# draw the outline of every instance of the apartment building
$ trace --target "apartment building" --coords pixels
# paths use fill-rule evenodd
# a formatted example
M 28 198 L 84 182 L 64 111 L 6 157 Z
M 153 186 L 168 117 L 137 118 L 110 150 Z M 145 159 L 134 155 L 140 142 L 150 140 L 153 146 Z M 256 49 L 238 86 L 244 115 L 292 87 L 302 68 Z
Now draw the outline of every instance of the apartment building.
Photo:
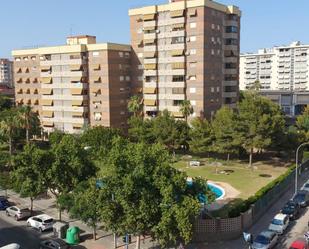
M 13 62 L 8 59 L 2 58 L 0 58 L 0 86 L 5 87 L 5 86 L 11 88 L 13 87 Z
M 239 95 L 239 83 L 238 79 L 239 71 L 240 18 L 241 14 L 240 10 L 234 6 L 227 6 L 208 0 L 170 0 L 167 4 L 144 7 L 129 10 L 132 53 L 131 59 L 132 75 L 132 95 L 140 95 L 143 100 L 145 117 L 153 117 L 165 109 L 169 110 L 176 118 L 183 118 L 180 108 L 182 101 L 189 100 L 194 109 L 193 116 L 209 118 L 223 105 L 234 107 Z
M 261 90 L 278 91 L 304 91 L 309 90 L 309 45 L 303 45 L 299 42 L 294 42 L 288 46 L 280 46 L 269 49 L 261 49 L 255 54 L 244 54 L 240 55 L 240 89 L 242 90 L 249 89 L 258 80 L 260 84 Z
M 41 47 L 32 49 L 20 50 L 14 50 L 12 54 L 14 58 L 15 93 L 17 105 L 29 105 L 39 114 L 42 125 L 45 131 L 49 132 L 55 129 L 70 133 L 79 133 L 83 127 L 101 125 L 109 127 L 124 128 L 127 123 L 127 101 L 129 97 L 130 74 L 129 70 L 131 49 L 129 45 L 124 45 L 108 43 L 97 44 L 95 36 L 73 36 L 67 38 L 67 44 L 62 46 L 48 47 Z

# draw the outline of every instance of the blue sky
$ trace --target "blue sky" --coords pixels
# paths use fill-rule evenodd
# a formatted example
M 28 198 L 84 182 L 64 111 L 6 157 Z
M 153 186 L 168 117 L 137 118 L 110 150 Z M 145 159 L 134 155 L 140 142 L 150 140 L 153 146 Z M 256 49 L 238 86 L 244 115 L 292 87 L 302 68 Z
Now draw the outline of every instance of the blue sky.
M 59 45 L 65 43 L 65 37 L 71 34 L 85 34 L 96 35 L 99 42 L 108 42 L 130 43 L 128 8 L 137 7 L 148 5 L 165 3 L 169 0 L 90 0 L 86 1 L 80 0 L 11 0 L 9 1 L 1 1 L 0 18 L 1 27 L 0 34 L 0 57 L 8 57 L 12 49 L 29 47 L 40 45 Z M 226 4 L 231 4 L 239 6 L 243 12 L 241 32 L 241 52 L 251 52 L 255 51 L 259 48 L 287 44 L 293 41 L 298 40 L 308 44 L 309 42 L 309 30 L 308 32 L 309 18 L 308 12 L 309 6 L 309 0 L 304 0 L 219 0 L 219 2 Z

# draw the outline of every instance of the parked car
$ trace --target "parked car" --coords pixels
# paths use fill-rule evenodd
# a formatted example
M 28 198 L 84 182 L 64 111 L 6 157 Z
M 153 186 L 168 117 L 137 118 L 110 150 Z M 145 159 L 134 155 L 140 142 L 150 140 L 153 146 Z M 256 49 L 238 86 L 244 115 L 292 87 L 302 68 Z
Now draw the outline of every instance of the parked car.
M 289 216 L 285 214 L 279 213 L 274 217 L 269 226 L 268 229 L 277 233 L 281 235 L 281 233 L 282 235 L 288 226 L 289 224 Z
M 309 202 L 309 192 L 304 190 L 300 190 L 300 192 L 299 190 L 295 196 L 294 194 L 293 201 L 297 203 L 302 207 L 304 207 L 308 206 Z
M 11 206 L 6 209 L 6 213 L 8 216 L 12 216 L 13 217 L 17 220 L 19 220 L 30 217 L 31 216 L 31 212 L 28 208 L 24 208 L 15 206 Z
M 13 243 L 2 247 L 0 247 L 0 249 L 20 249 L 21 248 L 19 244 Z
M 38 249 L 69 249 L 71 248 L 66 242 L 61 239 L 48 239 L 50 240 L 45 240 L 40 243 L 40 248 Z
M 6 210 L 6 207 L 7 209 L 10 205 L 8 201 L 5 197 L 0 197 L 0 210 Z
M 270 249 L 274 247 L 277 244 L 278 240 L 278 234 L 272 231 L 268 230 L 264 230 L 255 238 L 252 245 L 252 249 Z
M 47 230 L 52 229 L 53 223 L 54 222 L 53 218 L 45 214 L 40 215 L 31 217 L 27 220 L 27 226 L 29 226 L 37 229 L 42 232 Z
M 309 181 L 308 181 L 302 186 L 301 190 L 309 191 Z
M 306 242 L 306 241 L 302 239 L 297 239 L 299 240 L 294 241 L 289 248 L 290 249 L 309 249 L 309 247 Z
M 288 215 L 290 219 L 294 219 L 298 218 L 300 211 L 300 205 L 297 203 L 291 200 L 287 202 L 284 206 L 281 211 L 281 213 Z

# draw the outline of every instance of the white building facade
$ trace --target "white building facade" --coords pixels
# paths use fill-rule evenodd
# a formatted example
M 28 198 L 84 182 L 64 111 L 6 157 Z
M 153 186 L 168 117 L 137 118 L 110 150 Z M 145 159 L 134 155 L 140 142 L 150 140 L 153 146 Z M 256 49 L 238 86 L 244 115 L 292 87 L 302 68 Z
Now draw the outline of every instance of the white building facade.
M 269 49 L 261 49 L 255 54 L 242 54 L 240 57 L 240 90 L 244 90 L 249 89 L 258 81 L 260 85 L 260 89 L 266 91 L 309 91 L 309 45 L 303 45 L 298 42 L 293 42 L 292 45 L 276 47 Z

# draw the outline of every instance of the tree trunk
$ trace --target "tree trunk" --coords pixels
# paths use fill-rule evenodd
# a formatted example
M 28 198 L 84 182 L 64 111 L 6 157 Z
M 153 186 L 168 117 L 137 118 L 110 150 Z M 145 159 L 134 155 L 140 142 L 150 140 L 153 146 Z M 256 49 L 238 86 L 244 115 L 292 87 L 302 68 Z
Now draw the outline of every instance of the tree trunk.
M 12 157 L 12 136 L 9 136 L 9 153 Z
M 26 141 L 28 145 L 29 143 L 29 129 L 27 126 L 26 131 Z
M 136 249 L 140 249 L 140 235 L 137 235 L 136 238 Z
M 58 208 L 59 208 L 58 212 L 59 211 L 58 215 L 59 219 L 59 221 L 62 221 L 62 212 L 60 204 Z
M 30 202 L 31 200 L 30 205 L 30 210 L 32 216 L 33 213 L 33 204 L 34 198 L 32 197 L 30 197 Z
M 94 224 L 93 227 L 93 239 L 96 240 L 96 224 Z
M 249 160 L 249 167 L 253 168 L 252 167 L 252 166 L 253 152 L 253 148 L 250 149 Z
M 227 156 L 227 162 L 229 162 L 230 158 L 230 153 L 228 153 Z
M 117 236 L 115 232 L 114 234 L 114 249 L 118 248 L 117 247 Z

